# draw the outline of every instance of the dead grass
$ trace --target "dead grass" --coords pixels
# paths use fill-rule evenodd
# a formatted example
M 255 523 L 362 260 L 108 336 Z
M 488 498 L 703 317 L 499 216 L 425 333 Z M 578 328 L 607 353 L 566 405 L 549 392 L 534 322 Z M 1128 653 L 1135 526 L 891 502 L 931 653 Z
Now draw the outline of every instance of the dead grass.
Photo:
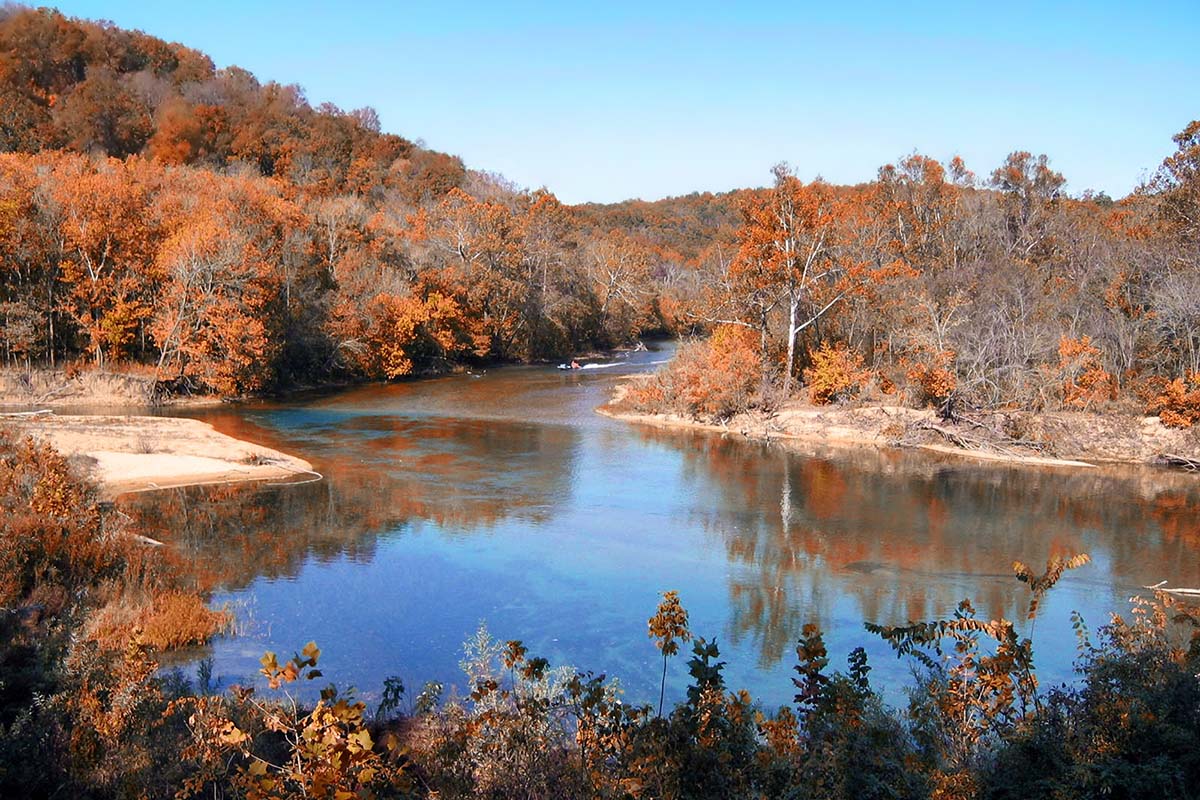
M 203 644 L 219 633 L 226 631 L 233 622 L 233 615 L 227 611 L 215 611 L 209 608 L 198 595 L 180 591 L 168 591 L 148 601 L 142 598 L 125 595 L 109 603 L 93 616 L 88 625 L 87 637 L 104 648 L 114 650 L 123 649 L 133 637 L 138 637 L 140 642 L 162 652 Z
M 38 368 L 28 371 L 16 368 L 0 367 L 0 406 L 99 406 L 142 407 L 168 404 L 205 405 L 219 402 L 215 397 L 161 397 L 156 391 L 156 379 L 153 366 L 123 363 L 118 370 L 101 369 L 89 362 L 77 362 L 58 369 Z

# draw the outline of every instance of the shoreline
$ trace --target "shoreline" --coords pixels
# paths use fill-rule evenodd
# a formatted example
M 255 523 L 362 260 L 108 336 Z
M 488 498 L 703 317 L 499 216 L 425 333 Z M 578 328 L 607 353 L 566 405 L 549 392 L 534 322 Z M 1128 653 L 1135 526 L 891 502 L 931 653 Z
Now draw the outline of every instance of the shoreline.
M 274 480 L 291 482 L 300 476 L 321 479 L 308 461 L 279 451 L 222 434 L 207 423 L 195 419 L 176 417 L 62 415 L 51 412 L 36 414 L 0 414 L 0 424 L 52 446 L 96 482 L 102 498 L 111 499 L 124 494 L 185 486 Z
M 799 400 L 787 403 L 770 415 L 759 412 L 744 412 L 722 424 L 692 419 L 673 413 L 645 413 L 623 406 L 627 383 L 618 385 L 609 401 L 595 409 L 596 413 L 622 422 L 668 429 L 707 431 L 762 441 L 788 441 L 847 448 L 916 449 L 978 461 L 1051 468 L 1092 469 L 1106 465 L 1152 466 L 1167 453 L 1200 460 L 1200 430 L 1165 428 L 1157 418 L 1075 412 L 1021 413 L 1022 421 L 1053 450 L 1051 454 L 995 448 L 968 449 L 935 437 L 929 426 L 945 429 L 932 409 L 916 409 L 900 406 L 813 406 Z M 925 437 L 909 437 L 912 431 L 921 431 Z M 950 432 L 968 433 L 969 427 Z
M 552 359 L 536 359 L 528 362 L 500 361 L 477 364 L 457 363 L 445 368 L 425 371 L 390 380 L 376 378 L 348 377 L 292 385 L 278 392 L 264 392 L 233 396 L 210 394 L 154 394 L 155 381 L 149 374 L 135 370 L 91 368 L 69 374 L 63 367 L 37 367 L 28 370 L 0 365 L 0 415 L 43 409 L 111 410 L 114 414 L 161 408 L 202 408 L 259 401 L 288 400 L 299 397 L 324 395 L 355 387 L 432 379 L 512 366 L 553 366 L 565 361 L 610 359 L 622 353 L 645 349 L 645 343 L 666 340 L 651 336 L 638 346 L 625 345 L 606 350 L 587 350 Z
M 210 407 L 225 402 L 215 395 L 183 395 L 155 396 L 155 381 L 151 376 L 134 371 L 112 371 L 105 369 L 89 369 L 68 374 L 67 369 L 41 367 L 28 371 L 5 367 L 0 369 L 0 413 L 13 413 L 24 409 L 71 408 L 145 409 L 168 407 Z

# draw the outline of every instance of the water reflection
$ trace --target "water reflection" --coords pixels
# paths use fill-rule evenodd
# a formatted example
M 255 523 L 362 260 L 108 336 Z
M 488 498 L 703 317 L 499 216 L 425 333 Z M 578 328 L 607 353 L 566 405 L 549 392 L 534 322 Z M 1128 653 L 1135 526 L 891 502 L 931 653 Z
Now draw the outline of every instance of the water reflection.
M 1027 596 L 1010 571 L 1014 558 L 1039 567 L 1050 555 L 1088 551 L 1094 563 L 1064 579 L 1046 604 L 1036 647 L 1046 680 L 1069 678 L 1073 641 L 1040 632 L 1062 630 L 1072 608 L 1099 624 L 1141 585 L 1166 579 L 1175 585 L 1200 585 L 1200 492 L 1193 477 L 1146 470 L 1053 471 L 996 467 L 914 452 L 802 449 L 726 437 L 630 426 L 592 414 L 622 374 L 651 368 L 659 354 L 640 354 L 607 374 L 568 375 L 537 367 L 397 386 L 369 387 L 298 403 L 213 411 L 206 416 L 222 431 L 302 455 L 327 477 L 323 482 L 294 487 L 238 486 L 171 490 L 125 498 L 124 509 L 156 528 L 217 598 L 250 605 L 248 631 L 214 646 L 218 674 L 240 681 L 253 674 L 262 649 L 290 650 L 315 638 L 329 656 L 326 673 L 369 690 L 397 672 L 411 685 L 428 679 L 457 680 L 458 646 L 483 618 L 502 637 L 523 638 L 536 654 L 621 676 L 632 697 L 643 700 L 657 690 L 657 655 L 644 630 L 660 590 L 679 589 L 698 634 L 720 637 L 730 685 L 747 687 L 771 704 L 789 699 L 792 649 L 801 625 L 814 620 L 827 630 L 834 654 L 866 644 L 884 685 L 905 683 L 908 669 L 862 631 L 862 620 L 895 623 L 944 615 L 969 595 L 983 614 L 1019 618 Z M 669 690 L 682 694 L 685 669 L 673 669 Z
M 943 615 L 964 597 L 970 596 L 981 614 L 1021 619 L 1028 597 L 1013 577 L 1012 562 L 1017 559 L 1038 568 L 1053 556 L 1090 552 L 1097 564 L 1064 582 L 1079 597 L 1099 587 L 1102 596 L 1130 592 L 1168 576 L 1174 585 L 1200 585 L 1200 491 L 1193 477 L 1133 468 L 1084 471 L 985 466 L 897 450 L 851 449 L 822 454 L 800 448 L 646 429 L 641 437 L 678 447 L 690 475 L 707 482 L 705 490 L 721 500 L 694 513 L 693 522 L 721 535 L 730 561 L 748 567 L 730 580 L 731 633 L 735 641 L 752 640 L 764 665 L 788 655 L 798 628 L 810 620 L 828 626 L 837 600 L 854 596 L 864 619 L 891 625 Z M 732 527 L 722 509 L 744 509 Z M 1095 602 L 1084 602 L 1084 610 L 1095 610 Z
M 363 564 L 374 559 L 378 535 L 400 535 L 413 519 L 431 523 L 447 533 L 484 533 L 504 519 L 514 518 L 534 527 L 547 523 L 552 505 L 569 491 L 570 465 L 580 437 L 567 427 L 449 418 L 404 419 L 395 417 L 280 411 L 272 414 L 276 424 L 301 429 L 305 438 L 343 457 L 321 459 L 324 480 L 295 486 L 236 485 L 182 488 L 137 495 L 123 502 L 128 512 L 150 530 L 162 531 L 206 589 L 240 590 L 259 578 L 295 578 L 307 559 L 328 562 L 338 557 Z M 295 442 L 282 442 L 269 431 L 237 415 L 221 419 L 221 429 L 232 435 L 296 450 Z

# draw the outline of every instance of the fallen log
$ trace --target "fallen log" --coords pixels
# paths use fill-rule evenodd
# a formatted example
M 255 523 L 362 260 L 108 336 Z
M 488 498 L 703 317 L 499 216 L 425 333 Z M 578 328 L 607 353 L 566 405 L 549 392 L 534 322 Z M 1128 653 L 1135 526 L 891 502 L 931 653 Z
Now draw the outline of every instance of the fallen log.
M 1170 588 L 1165 586 L 1166 582 L 1165 580 L 1154 585 L 1144 586 L 1143 588 L 1166 593 L 1188 597 L 1200 598 L 1200 589 L 1186 588 Z
M 1161 454 L 1154 459 L 1154 463 L 1164 466 L 1183 469 L 1189 471 L 1200 471 L 1200 459 L 1170 454 Z
M 1000 434 L 998 438 L 982 438 L 927 422 L 919 422 L 914 424 L 902 439 L 901 443 L 908 439 L 908 433 L 912 431 L 929 431 L 937 434 L 961 449 L 994 452 L 1012 455 L 1023 455 L 1019 448 L 1042 453 L 1048 449 L 1046 443 L 1027 440 L 1013 439 Z M 993 433 L 997 433 L 993 428 L 964 418 L 965 421 L 970 422 L 977 428 Z

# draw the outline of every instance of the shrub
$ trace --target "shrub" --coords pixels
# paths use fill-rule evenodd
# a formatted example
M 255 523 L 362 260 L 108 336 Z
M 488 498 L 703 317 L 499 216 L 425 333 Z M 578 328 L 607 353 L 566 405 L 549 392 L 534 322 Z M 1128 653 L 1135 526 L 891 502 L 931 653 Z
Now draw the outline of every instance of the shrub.
M 1161 381 L 1156 384 L 1150 384 L 1159 390 L 1149 398 L 1147 413 L 1157 414 L 1164 425 L 1176 428 L 1188 428 L 1200 421 L 1200 373 L 1190 373 L 1186 379 L 1180 378 L 1169 381 Z
M 231 620 L 231 615 L 225 611 L 213 611 L 195 594 L 176 591 L 169 591 L 155 598 L 152 606 L 144 612 L 141 619 L 142 641 L 147 645 L 161 651 L 202 644 L 227 626 Z
M 1104 370 L 1100 363 L 1101 351 L 1091 343 L 1090 337 L 1086 335 L 1078 339 L 1062 337 L 1058 345 L 1059 362 L 1057 371 L 1062 394 L 1062 399 L 1065 406 L 1085 409 L 1097 402 L 1114 399 L 1116 394 L 1116 384 L 1111 374 Z
M 949 398 L 957 387 L 957 377 L 952 367 L 955 356 L 954 351 L 941 351 L 924 360 L 918 361 L 911 365 L 905 374 L 918 406 L 939 405 Z
M 254 689 L 235 689 L 230 696 L 189 696 L 172 703 L 170 713 L 187 713 L 190 741 L 180 754 L 192 769 L 177 796 L 243 796 L 260 799 L 302 797 L 341 798 L 396 796 L 412 787 L 390 736 L 374 737 L 368 727 L 365 704 L 330 687 L 321 691 L 321 698 L 312 708 L 301 708 L 291 696 L 279 701 L 254 698 Z M 323 675 L 317 666 L 321 650 L 312 641 L 283 665 L 272 651 L 263 655 L 261 673 L 272 690 L 299 680 L 313 680 Z
M 0 797 L 165 797 L 172 791 L 171 782 L 179 777 L 178 742 L 162 717 L 169 681 L 161 677 L 144 644 L 131 635 L 140 622 L 138 606 L 123 604 L 122 597 L 160 598 L 150 611 L 162 613 L 161 645 L 169 646 L 172 639 L 198 641 L 205 610 L 200 600 L 170 588 L 176 577 L 161 548 L 149 548 L 135 539 L 127 518 L 109 512 L 97 499 L 94 488 L 75 473 L 67 461 L 53 449 L 29 439 L 17 441 L 0 430 L 0 739 Z M 97 642 L 106 633 L 112 641 Z
M 1130 620 L 1118 615 L 1099 631 L 1099 643 L 1094 645 L 1077 617 L 1082 685 L 1050 692 L 1040 712 L 1001 743 L 980 776 L 983 798 L 1072 797 L 1194 797 L 1200 782 L 1200 625 L 1196 611 L 1159 592 L 1154 599 L 1136 598 Z M 1180 630 L 1191 635 L 1179 641 Z
M 687 344 L 680 347 L 670 365 L 650 379 L 631 386 L 624 397 L 636 410 L 646 413 L 674 412 L 691 418 L 722 421 L 750 408 L 761 379 L 759 345 L 754 332 L 741 326 L 719 325 L 709 340 Z
M 862 356 L 849 350 L 843 343 L 832 347 L 827 341 L 810 354 L 812 365 L 803 371 L 804 380 L 807 385 L 810 399 L 814 404 L 823 405 L 848 399 L 858 394 L 864 384 L 870 377 L 870 372 L 864 369 Z

